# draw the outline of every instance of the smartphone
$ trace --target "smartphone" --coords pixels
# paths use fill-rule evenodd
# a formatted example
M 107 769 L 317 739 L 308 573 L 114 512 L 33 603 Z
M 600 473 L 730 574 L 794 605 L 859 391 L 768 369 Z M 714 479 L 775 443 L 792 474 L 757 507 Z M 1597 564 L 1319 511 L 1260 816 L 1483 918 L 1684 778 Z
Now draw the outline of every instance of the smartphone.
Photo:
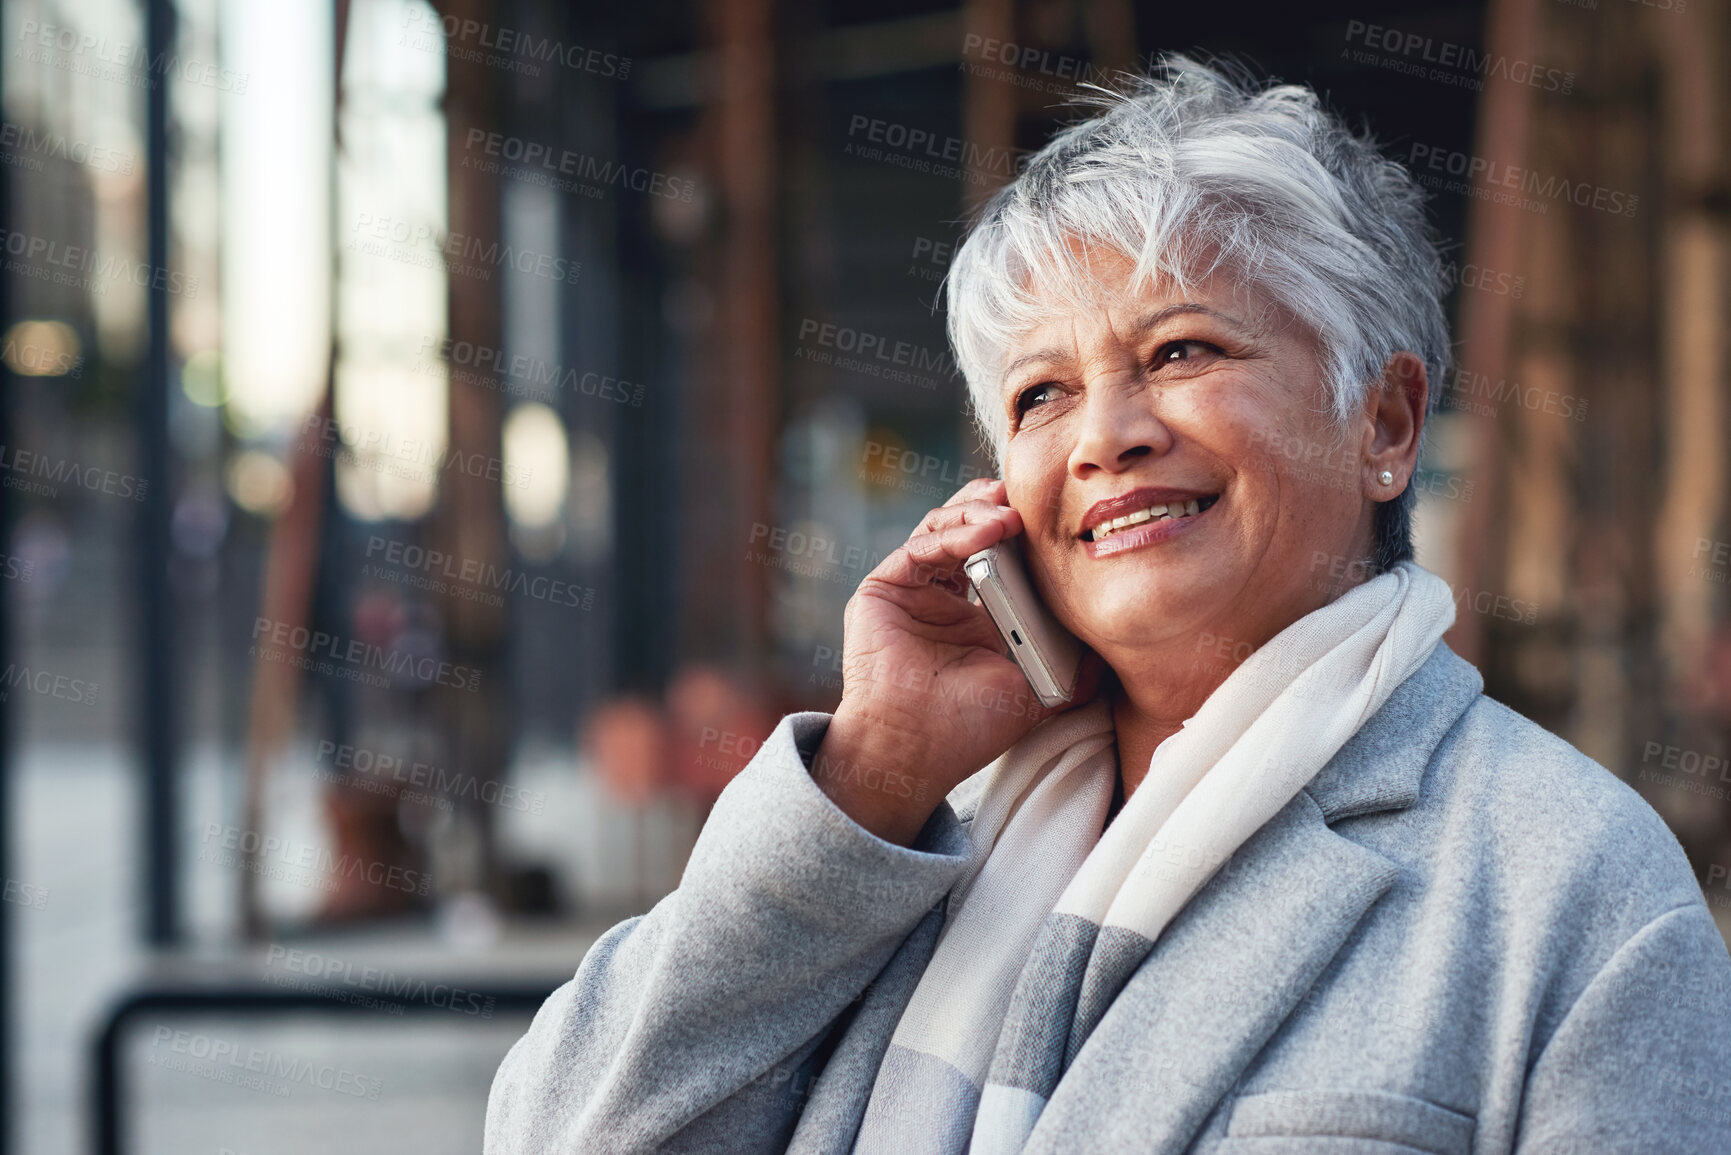
M 1040 702 L 1049 709 L 1072 701 L 1084 646 L 1055 619 L 1035 592 L 1013 538 L 971 555 L 964 567 L 980 603 L 984 605 Z

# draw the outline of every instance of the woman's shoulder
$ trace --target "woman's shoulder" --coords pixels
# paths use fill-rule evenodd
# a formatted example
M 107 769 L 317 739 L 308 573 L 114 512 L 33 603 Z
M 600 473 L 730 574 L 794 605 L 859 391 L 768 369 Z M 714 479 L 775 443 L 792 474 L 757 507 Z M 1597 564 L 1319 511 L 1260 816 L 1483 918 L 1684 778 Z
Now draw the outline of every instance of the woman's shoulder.
M 1501 864 L 1511 881 L 1522 880 L 1576 902 L 1591 894 L 1614 896 L 1655 913 L 1703 900 L 1691 867 L 1675 834 L 1647 800 L 1622 778 L 1554 732 L 1481 693 L 1433 752 L 1416 808 L 1459 853 L 1472 841 L 1478 859 Z
M 1483 795 L 1507 804 L 1503 811 L 1511 822 L 1544 822 L 1564 813 L 1591 824 L 1594 819 L 1642 827 L 1642 833 L 1669 831 L 1655 811 L 1626 781 L 1564 738 L 1491 697 L 1480 694 L 1432 754 L 1432 771 L 1439 771 L 1437 786 L 1449 785 L 1458 792 Z

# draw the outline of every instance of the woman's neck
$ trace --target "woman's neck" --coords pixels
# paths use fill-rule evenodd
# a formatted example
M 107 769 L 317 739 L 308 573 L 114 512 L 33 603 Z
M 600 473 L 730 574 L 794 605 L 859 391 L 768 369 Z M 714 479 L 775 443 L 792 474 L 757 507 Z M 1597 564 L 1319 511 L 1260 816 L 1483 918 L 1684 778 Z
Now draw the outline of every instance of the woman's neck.
M 1103 689 L 1109 696 L 1117 739 L 1120 773 L 1126 800 L 1148 773 L 1150 761 L 1157 746 L 1181 728 L 1240 664 L 1292 623 L 1370 579 L 1367 571 L 1352 571 L 1327 590 L 1309 589 L 1290 601 L 1263 600 L 1253 613 L 1228 612 L 1205 627 L 1169 638 L 1156 645 L 1128 645 L 1118 652 L 1100 651 L 1111 673 Z M 1369 551 L 1369 522 L 1360 528 L 1362 550 L 1352 556 L 1362 556 Z
M 1116 736 L 1120 776 L 1127 800 L 1147 774 L 1154 750 L 1168 737 L 1177 732 L 1231 672 L 1231 666 L 1211 660 L 1171 664 L 1160 678 L 1138 678 L 1133 687 L 1126 685 L 1120 676 L 1110 679 L 1108 690 Z

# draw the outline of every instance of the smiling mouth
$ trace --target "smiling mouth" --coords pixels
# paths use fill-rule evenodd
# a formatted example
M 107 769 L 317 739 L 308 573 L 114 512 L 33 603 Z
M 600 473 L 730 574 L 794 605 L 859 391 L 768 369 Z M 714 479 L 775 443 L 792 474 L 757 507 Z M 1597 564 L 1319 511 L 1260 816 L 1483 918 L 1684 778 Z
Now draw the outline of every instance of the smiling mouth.
M 1083 532 L 1080 536 L 1084 542 L 1099 542 L 1122 530 L 1153 522 L 1177 520 L 1195 516 L 1211 508 L 1219 499 L 1219 495 L 1215 494 L 1183 502 L 1153 503 L 1148 507 L 1108 521 Z

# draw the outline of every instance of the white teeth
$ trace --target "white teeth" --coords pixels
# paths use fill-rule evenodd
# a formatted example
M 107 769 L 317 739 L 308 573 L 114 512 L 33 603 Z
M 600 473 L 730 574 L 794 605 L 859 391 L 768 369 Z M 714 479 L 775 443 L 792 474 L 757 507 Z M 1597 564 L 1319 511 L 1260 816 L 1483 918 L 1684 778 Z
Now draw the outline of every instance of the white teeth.
M 1149 521 L 1197 515 L 1200 511 L 1198 500 L 1191 500 L 1186 503 L 1159 504 L 1102 523 L 1092 529 L 1092 540 L 1097 542 L 1121 529 Z

